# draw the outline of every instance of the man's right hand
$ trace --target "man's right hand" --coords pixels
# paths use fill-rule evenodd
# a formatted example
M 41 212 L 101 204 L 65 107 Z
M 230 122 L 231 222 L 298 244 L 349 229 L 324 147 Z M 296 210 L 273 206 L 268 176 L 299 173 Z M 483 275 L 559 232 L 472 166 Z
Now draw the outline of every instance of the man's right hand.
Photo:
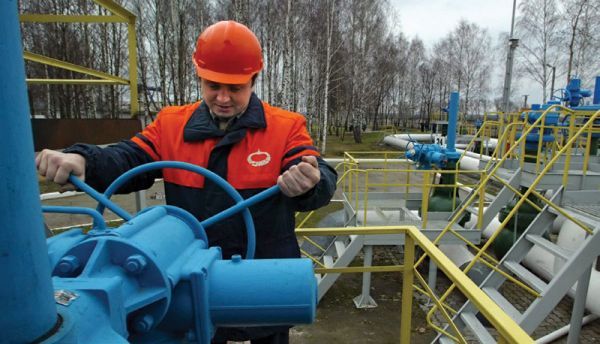
M 47 181 L 52 181 L 62 186 L 60 191 L 62 192 L 76 189 L 72 184 L 68 183 L 68 178 L 71 173 L 82 180 L 85 180 L 85 170 L 86 162 L 85 158 L 81 155 L 73 153 L 64 153 L 52 150 L 44 149 L 36 156 L 36 166 L 39 174 L 45 177 Z

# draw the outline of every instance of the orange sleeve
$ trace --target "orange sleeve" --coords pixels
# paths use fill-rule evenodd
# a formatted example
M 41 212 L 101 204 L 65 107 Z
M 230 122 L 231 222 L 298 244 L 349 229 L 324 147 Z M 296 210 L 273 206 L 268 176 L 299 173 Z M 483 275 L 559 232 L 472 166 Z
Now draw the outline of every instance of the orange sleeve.
M 156 119 L 139 133 L 134 136 L 131 140 L 138 145 L 156 161 L 161 160 L 161 144 L 160 140 L 161 126 L 161 111 L 158 115 Z
M 284 169 L 295 160 L 307 155 L 320 156 L 318 149 L 315 146 L 306 128 L 306 121 L 304 117 L 300 117 L 298 120 L 294 121 L 294 124 L 287 141 L 285 152 L 282 163 Z

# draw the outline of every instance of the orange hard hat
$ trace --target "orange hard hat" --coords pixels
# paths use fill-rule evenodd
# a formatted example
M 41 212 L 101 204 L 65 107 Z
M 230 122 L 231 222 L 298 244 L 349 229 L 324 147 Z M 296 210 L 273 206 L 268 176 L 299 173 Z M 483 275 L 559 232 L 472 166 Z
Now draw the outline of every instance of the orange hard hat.
M 220 21 L 206 28 L 199 36 L 193 56 L 193 61 L 199 77 L 215 82 L 229 84 L 243 84 L 249 81 L 254 75 L 262 70 L 263 62 L 261 47 L 257 37 L 251 30 L 244 25 L 234 21 Z

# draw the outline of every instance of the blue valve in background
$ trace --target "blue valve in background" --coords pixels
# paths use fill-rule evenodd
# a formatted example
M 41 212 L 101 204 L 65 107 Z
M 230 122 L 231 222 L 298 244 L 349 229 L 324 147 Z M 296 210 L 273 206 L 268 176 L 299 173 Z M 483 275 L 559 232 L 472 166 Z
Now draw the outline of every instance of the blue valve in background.
M 418 169 L 430 169 L 434 166 L 441 168 L 446 168 L 459 160 L 460 155 L 455 148 L 459 103 L 459 92 L 452 92 L 450 95 L 448 110 L 448 125 L 447 144 L 445 148 L 437 144 L 424 144 L 412 143 L 412 148 L 407 150 L 406 157 L 411 160 L 416 162 Z

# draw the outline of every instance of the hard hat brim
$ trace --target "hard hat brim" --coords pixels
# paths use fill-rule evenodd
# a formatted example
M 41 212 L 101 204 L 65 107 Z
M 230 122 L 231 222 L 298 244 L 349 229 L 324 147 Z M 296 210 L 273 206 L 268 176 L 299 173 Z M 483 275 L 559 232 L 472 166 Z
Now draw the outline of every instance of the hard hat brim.
M 226 84 L 245 84 L 250 81 L 255 73 L 249 74 L 229 74 L 221 73 L 198 67 L 196 67 L 197 74 L 201 78 L 214 82 Z

